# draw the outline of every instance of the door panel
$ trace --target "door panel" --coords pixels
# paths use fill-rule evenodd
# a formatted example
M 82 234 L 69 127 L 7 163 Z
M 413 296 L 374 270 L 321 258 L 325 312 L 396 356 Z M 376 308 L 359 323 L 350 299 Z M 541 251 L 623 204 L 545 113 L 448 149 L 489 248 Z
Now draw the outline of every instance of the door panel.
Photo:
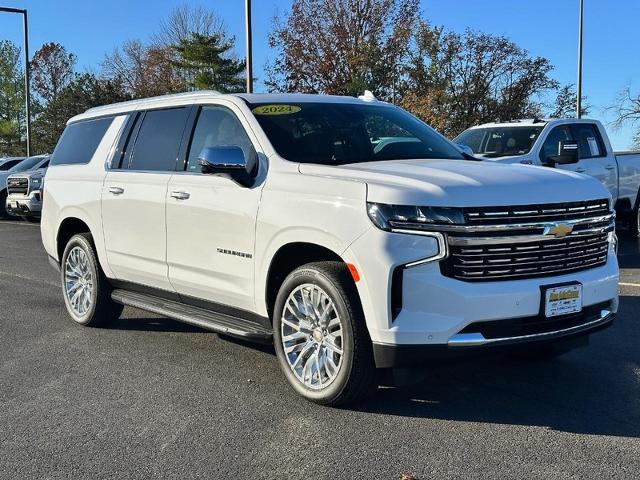
M 149 172 L 141 173 L 129 171 L 112 170 L 108 172 L 103 187 L 102 200 L 103 227 L 108 263 L 118 279 L 163 289 L 173 291 L 168 279 L 168 273 L 166 261 L 166 221 L 165 217 L 167 186 L 171 177 L 170 172 Z
M 210 175 L 192 174 L 174 174 L 169 184 L 167 196 L 167 258 L 171 283 L 178 293 L 249 310 L 254 308 L 254 257 L 255 223 L 260 195 L 260 188 L 245 188 L 228 179 Z M 175 193 L 188 194 L 188 198 L 174 198 L 185 195 L 171 195 Z
M 231 109 L 218 105 L 207 105 L 200 109 L 186 157 L 185 172 L 175 173 L 169 184 L 167 194 L 167 257 L 170 281 L 178 293 L 248 310 L 254 310 L 254 258 L 255 226 L 262 184 L 249 188 L 243 187 L 228 178 L 202 174 L 198 162 L 198 157 L 203 148 L 234 145 L 240 147 L 249 163 L 256 158 L 254 145 L 240 119 Z

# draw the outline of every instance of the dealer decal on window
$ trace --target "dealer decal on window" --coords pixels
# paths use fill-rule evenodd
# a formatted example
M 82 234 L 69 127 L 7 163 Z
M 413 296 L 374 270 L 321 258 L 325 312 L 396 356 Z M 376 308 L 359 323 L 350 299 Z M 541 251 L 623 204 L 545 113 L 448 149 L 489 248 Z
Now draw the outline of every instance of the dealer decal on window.
M 272 105 L 265 105 L 259 106 L 253 109 L 252 112 L 257 115 L 282 115 L 293 114 L 298 112 L 302 109 L 300 107 L 292 105 L 282 105 L 274 104 Z

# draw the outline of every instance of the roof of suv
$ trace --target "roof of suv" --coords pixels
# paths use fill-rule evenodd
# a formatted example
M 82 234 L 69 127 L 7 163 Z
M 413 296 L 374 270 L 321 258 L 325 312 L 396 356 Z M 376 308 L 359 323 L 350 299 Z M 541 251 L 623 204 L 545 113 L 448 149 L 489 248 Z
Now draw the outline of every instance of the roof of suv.
M 524 127 L 539 126 L 543 127 L 551 123 L 569 122 L 574 123 L 594 123 L 594 120 L 582 118 L 581 119 L 571 118 L 535 118 L 531 119 L 516 119 L 505 121 L 501 121 L 491 122 L 470 127 L 469 129 L 488 128 L 511 127 Z
M 378 101 L 373 97 L 363 97 L 364 99 L 346 96 L 340 96 L 317 94 L 303 94 L 297 93 L 275 94 L 224 94 L 211 90 L 198 91 L 166 95 L 117 103 L 91 108 L 85 112 L 71 118 L 67 123 L 108 115 L 115 115 L 143 109 L 158 107 L 165 107 L 173 105 L 180 105 L 202 99 L 211 99 L 235 97 L 242 99 L 249 103 L 262 103 L 269 102 L 280 103 L 284 102 L 301 103 L 307 102 L 322 103 L 368 103 Z

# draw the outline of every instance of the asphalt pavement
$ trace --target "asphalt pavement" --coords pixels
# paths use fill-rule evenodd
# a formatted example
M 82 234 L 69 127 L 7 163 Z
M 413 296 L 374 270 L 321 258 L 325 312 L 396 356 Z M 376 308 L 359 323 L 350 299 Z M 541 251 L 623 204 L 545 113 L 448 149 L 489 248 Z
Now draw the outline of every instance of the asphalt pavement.
M 253 346 L 127 307 L 119 323 L 100 330 L 75 325 L 66 314 L 57 273 L 49 266 L 41 244 L 38 225 L 0 221 L 0 479 L 44 478 L 309 479 L 398 479 L 404 473 L 418 479 L 465 478 L 638 478 L 640 467 L 640 258 L 636 240 L 622 233 L 619 259 L 622 268 L 620 313 L 613 327 L 592 336 L 591 345 L 548 363 L 520 363 L 502 356 L 431 368 L 423 382 L 403 388 L 383 388 L 367 403 L 342 409 L 320 407 L 297 397 L 284 381 L 271 348 Z

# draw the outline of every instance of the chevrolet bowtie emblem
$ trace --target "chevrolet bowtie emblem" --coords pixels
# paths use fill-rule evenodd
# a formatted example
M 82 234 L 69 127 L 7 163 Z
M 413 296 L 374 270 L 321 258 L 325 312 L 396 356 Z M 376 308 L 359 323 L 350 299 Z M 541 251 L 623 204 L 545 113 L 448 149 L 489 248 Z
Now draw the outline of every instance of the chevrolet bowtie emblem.
M 553 223 L 545 226 L 543 233 L 543 235 L 551 235 L 557 238 L 561 238 L 566 236 L 570 234 L 573 230 L 573 226 L 569 224 L 561 223 Z

